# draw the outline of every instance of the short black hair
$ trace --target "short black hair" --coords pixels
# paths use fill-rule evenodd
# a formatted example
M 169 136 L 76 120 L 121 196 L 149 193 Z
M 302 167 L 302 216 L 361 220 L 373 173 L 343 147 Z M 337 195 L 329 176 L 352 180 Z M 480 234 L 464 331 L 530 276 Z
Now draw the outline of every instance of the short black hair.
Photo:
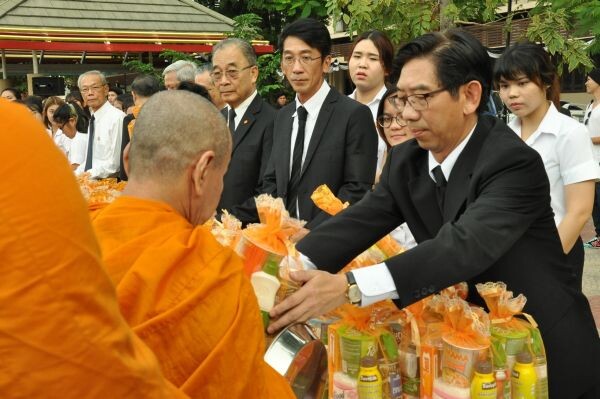
M 117 96 L 116 100 L 120 102 L 122 105 L 122 112 L 126 112 L 128 108 L 134 106 L 133 96 L 129 93 L 125 93 Z
M 77 103 L 64 103 L 58 107 L 53 115 L 53 119 L 54 119 L 56 123 L 61 124 L 67 123 L 71 117 L 77 117 L 76 128 L 78 132 L 87 132 L 86 117 L 82 109 L 78 105 Z
M 178 85 L 177 89 L 180 90 L 185 90 L 199 95 L 212 102 L 208 91 L 204 86 L 191 82 L 187 81 L 183 81 Z
M 110 85 L 112 86 L 109 86 L 109 91 L 113 91 L 114 92 L 118 95 L 122 95 L 123 94 L 123 90 L 118 87 L 114 86 Z
M 41 97 L 33 95 L 27 97 L 23 100 L 23 104 L 25 104 L 29 109 L 34 110 L 40 113 L 41 115 L 43 108 L 43 103 Z
M 151 75 L 142 75 L 135 78 L 131 85 L 131 91 L 135 92 L 136 96 L 144 97 L 147 98 L 158 92 L 160 88 L 158 79 Z
M 442 32 L 427 33 L 413 40 L 402 47 L 398 52 L 394 61 L 394 71 L 390 80 L 396 82 L 404 65 L 413 59 L 430 57 L 436 69 L 436 74 L 440 83 L 453 97 L 457 96 L 459 87 L 473 80 L 478 81 L 482 87 L 481 101 L 477 110 L 479 114 L 485 110 L 487 100 L 491 91 L 492 71 L 492 65 L 491 60 L 484 46 L 470 34 L 460 29 L 452 29 Z
M 323 58 L 331 54 L 331 38 L 329 32 L 324 24 L 316 19 L 308 18 L 301 18 L 291 23 L 284 27 L 279 37 L 278 46 L 280 53 L 284 51 L 283 45 L 286 38 L 293 36 L 303 41 L 309 46 L 318 50 Z

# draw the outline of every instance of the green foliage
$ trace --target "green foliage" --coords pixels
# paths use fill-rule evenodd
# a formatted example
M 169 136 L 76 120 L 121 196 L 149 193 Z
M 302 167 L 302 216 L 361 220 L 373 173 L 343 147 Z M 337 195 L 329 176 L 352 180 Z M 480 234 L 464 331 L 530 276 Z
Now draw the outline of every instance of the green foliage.
M 257 58 L 257 62 L 259 73 L 257 84 L 257 90 L 260 96 L 264 98 L 268 98 L 272 96 L 273 93 L 284 90 L 283 77 L 280 70 L 281 58 L 281 54 L 277 52 L 273 54 L 265 54 Z
M 157 79 L 161 80 L 162 77 L 160 72 L 156 70 L 152 64 L 143 62 L 138 60 L 129 61 L 123 62 L 124 66 L 131 71 L 142 74 L 152 75 L 156 77 Z
M 249 0 L 248 3 L 249 8 L 253 10 L 258 9 L 262 9 L 273 13 L 280 13 L 285 17 L 288 22 L 299 18 L 313 17 L 322 19 L 327 17 L 327 8 L 322 1 L 312 0 Z
M 189 61 L 193 62 L 197 64 L 198 63 L 196 59 L 192 56 L 190 54 L 184 53 L 177 51 L 168 49 L 164 49 L 159 55 L 159 58 L 166 60 L 171 64 L 172 63 L 181 60 Z
M 571 21 L 573 24 L 573 29 L 575 34 L 581 37 L 593 36 L 593 40 L 590 47 L 586 50 L 591 54 L 596 54 L 600 53 L 600 2 L 597 0 L 556 0 L 551 3 L 552 10 L 558 10 L 562 9 L 567 10 L 571 15 Z
M 252 13 L 248 13 L 237 16 L 233 18 L 234 22 L 234 28 L 230 35 L 231 37 L 235 37 L 248 41 L 263 39 L 262 38 L 261 30 L 259 25 L 262 21 L 262 18 L 256 14 Z

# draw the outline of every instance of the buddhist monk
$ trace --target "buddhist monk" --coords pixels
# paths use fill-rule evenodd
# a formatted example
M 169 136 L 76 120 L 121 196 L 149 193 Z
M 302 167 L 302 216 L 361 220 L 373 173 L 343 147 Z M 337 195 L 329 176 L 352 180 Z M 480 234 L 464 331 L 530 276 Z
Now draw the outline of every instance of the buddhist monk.
M 102 267 L 100 253 L 89 219 L 85 203 L 67 160 L 26 107 L 0 99 L 0 234 L 0 367 L 0 398 L 85 398 L 110 399 L 182 398 L 186 396 L 178 392 L 162 375 L 156 358 L 151 351 L 130 329 L 119 312 L 114 288 Z
M 265 342 L 257 301 L 249 281 L 243 274 L 241 259 L 231 250 L 220 245 L 204 224 L 214 213 L 223 187 L 223 176 L 227 168 L 231 150 L 231 134 L 223 118 L 213 105 L 198 95 L 187 91 L 165 91 L 155 94 L 146 102 L 137 119 L 130 149 L 125 158 L 129 181 L 121 197 L 93 215 L 93 225 L 100 243 L 107 270 L 117 289 L 117 296 L 122 314 L 136 333 L 156 354 L 166 377 L 192 398 L 294 398 L 288 382 L 263 361 Z

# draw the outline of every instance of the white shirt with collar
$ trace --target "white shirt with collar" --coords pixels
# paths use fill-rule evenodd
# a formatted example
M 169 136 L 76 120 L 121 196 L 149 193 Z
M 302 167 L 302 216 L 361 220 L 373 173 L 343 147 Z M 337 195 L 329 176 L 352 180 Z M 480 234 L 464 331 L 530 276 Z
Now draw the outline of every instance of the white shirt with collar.
M 550 183 L 551 206 L 554 212 L 555 222 L 558 226 L 564 217 L 566 210 L 564 186 L 590 180 L 600 180 L 600 167 L 593 157 L 591 140 L 585 126 L 572 118 L 560 113 L 552 103 L 537 129 L 525 142 L 539 153 L 543 161 Z M 509 127 L 515 131 L 517 135 L 521 136 L 521 122 L 518 117 L 509 123 Z
M 115 176 L 119 170 L 120 162 L 120 154 L 123 124 L 125 113 L 112 106 L 107 100 L 98 110 L 92 113 L 95 119 L 94 124 L 94 132 L 93 143 L 88 142 L 88 146 L 93 144 L 93 153 L 92 166 L 89 172 L 93 178 L 105 178 Z M 85 165 L 87 161 L 87 147 L 86 150 L 86 158 L 76 170 L 76 175 L 85 172 Z
M 398 299 L 399 297 L 391 274 L 385 262 L 374 265 L 352 270 L 356 282 L 362 296 L 361 307 L 367 306 L 386 299 Z M 446 180 L 449 180 L 452 168 L 472 136 L 476 126 L 474 126 L 467 136 L 452 151 L 444 160 L 441 164 L 436 161 L 431 153 L 428 154 L 428 167 L 431 178 L 435 181 L 431 171 L 440 164 Z M 301 259 L 308 268 L 316 269 L 316 267 L 305 255 L 301 254 Z
M 70 164 L 76 164 L 80 165 L 85 162 L 86 154 L 88 139 L 88 134 L 77 132 L 75 136 L 71 141 L 71 145 L 68 157 Z
M 61 129 L 60 128 L 54 133 L 53 140 L 54 142 L 61 151 L 68 157 L 71 145 L 71 139 L 65 135 Z
M 233 108 L 236 115 L 234 119 L 235 126 L 234 131 L 238 126 L 251 103 L 257 95 L 257 90 L 254 90 L 254 92 L 240 104 L 237 108 Z M 232 107 L 229 105 L 226 106 L 227 114 L 229 114 L 229 111 Z
M 372 114 L 375 125 L 376 123 L 377 114 L 380 102 L 387 90 L 387 87 L 384 85 L 381 89 L 370 102 L 366 104 L 369 108 Z M 377 172 L 381 171 L 385 162 L 386 149 L 387 149 L 386 143 L 380 135 L 378 135 L 378 139 Z M 356 96 L 357 90 L 355 89 L 348 97 L 356 101 Z
M 588 130 L 590 137 L 600 137 L 600 105 L 594 106 L 597 101 L 596 101 L 589 104 L 585 110 L 584 119 L 584 123 Z M 600 144 L 592 144 L 592 149 L 596 163 L 600 163 Z

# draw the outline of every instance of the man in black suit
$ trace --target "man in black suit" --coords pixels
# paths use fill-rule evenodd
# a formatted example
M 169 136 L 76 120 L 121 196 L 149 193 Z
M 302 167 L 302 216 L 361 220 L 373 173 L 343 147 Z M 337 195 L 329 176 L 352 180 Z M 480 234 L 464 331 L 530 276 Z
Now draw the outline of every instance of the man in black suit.
M 305 286 L 271 311 L 271 316 L 280 319 L 269 328 L 273 331 L 294 320 L 303 320 L 347 302 L 363 306 L 390 297 L 400 309 L 464 279 L 470 286 L 470 302 L 481 303 L 473 284 L 490 281 L 503 281 L 514 293 L 522 293 L 528 298 L 525 310 L 537 320 L 544 339 L 548 360 L 550 398 L 597 398 L 600 369 L 600 342 L 588 302 L 581 292 L 570 288 L 575 277 L 567 264 L 550 207 L 549 182 L 539 155 L 525 144 L 498 119 L 481 115 L 490 91 L 491 70 L 489 57 L 481 44 L 465 32 L 450 31 L 425 35 L 407 44 L 399 52 L 395 63 L 401 71 L 398 83 L 399 92 L 393 100 L 416 139 L 393 148 L 377 187 L 361 201 L 314 230 L 297 245 L 297 249 L 320 269 L 335 273 L 357 255 L 401 223 L 406 222 L 419 243 L 416 247 L 381 264 L 340 275 L 314 270 L 299 272 L 293 277 Z
M 330 217 L 315 206 L 310 196 L 319 185 L 326 184 L 343 202 L 356 203 L 371 188 L 374 182 L 378 139 L 369 108 L 341 95 L 324 81 L 324 73 L 328 72 L 331 61 L 331 38 L 326 28 L 321 22 L 311 19 L 299 19 L 284 28 L 279 39 L 279 47 L 282 52 L 282 71 L 296 93 L 295 100 L 280 110 L 275 120 L 273 150 L 264 179 L 261 191 L 283 199 L 291 215 L 307 221 L 307 228 L 313 228 Z M 256 209 L 237 210 L 236 216 L 246 222 L 256 220 Z
M 231 161 L 224 179 L 224 189 L 217 209 L 233 212 L 236 206 L 248 201 L 253 203 L 253 197 L 258 193 L 270 154 L 273 140 L 273 122 L 276 111 L 257 94 L 256 83 L 259 73 L 256 61 L 256 55 L 251 45 L 246 41 L 235 38 L 228 38 L 213 47 L 213 69 L 211 75 L 222 99 L 228 104 L 222 112 L 228 122 L 233 138 Z

